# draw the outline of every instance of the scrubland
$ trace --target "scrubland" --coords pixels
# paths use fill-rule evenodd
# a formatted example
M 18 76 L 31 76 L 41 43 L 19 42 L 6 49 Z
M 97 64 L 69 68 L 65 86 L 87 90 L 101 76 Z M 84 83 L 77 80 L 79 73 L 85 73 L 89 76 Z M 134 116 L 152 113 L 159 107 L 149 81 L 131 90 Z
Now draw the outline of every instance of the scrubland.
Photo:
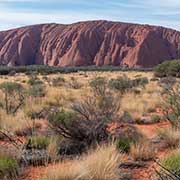
M 171 77 L 167 78 L 155 78 L 153 72 L 140 72 L 136 71 L 124 72 L 85 72 L 81 71 L 76 73 L 43 75 L 33 73 L 29 75 L 21 74 L 16 74 L 12 76 L 0 76 L 0 83 L 0 179 L 37 180 L 124 180 L 132 179 L 141 180 L 178 179 L 180 166 L 179 157 L 180 131 L 179 127 L 180 117 L 180 97 L 179 92 L 178 79 Z M 40 173 L 36 173 L 39 169 Z

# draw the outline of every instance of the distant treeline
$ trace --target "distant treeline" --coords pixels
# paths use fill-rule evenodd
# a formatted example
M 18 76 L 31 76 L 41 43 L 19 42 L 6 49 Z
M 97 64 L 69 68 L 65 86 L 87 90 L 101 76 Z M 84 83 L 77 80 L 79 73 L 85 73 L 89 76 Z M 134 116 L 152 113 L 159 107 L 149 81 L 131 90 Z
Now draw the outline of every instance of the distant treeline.
M 29 66 L 18 66 L 14 67 L 0 66 L 0 75 L 7 75 L 17 73 L 24 73 L 28 74 L 35 72 L 41 74 L 46 74 L 63 73 L 72 73 L 80 71 L 151 71 L 154 69 L 150 68 L 129 68 L 114 66 L 93 66 L 75 67 L 60 67 L 56 66 L 38 65 L 31 65 Z

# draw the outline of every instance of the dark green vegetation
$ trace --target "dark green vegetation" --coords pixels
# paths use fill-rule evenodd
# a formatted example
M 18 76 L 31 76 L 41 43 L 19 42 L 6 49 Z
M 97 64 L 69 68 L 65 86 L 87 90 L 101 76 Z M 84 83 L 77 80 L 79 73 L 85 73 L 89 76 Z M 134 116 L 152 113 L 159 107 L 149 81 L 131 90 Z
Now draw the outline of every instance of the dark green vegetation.
M 16 177 L 18 174 L 19 170 L 19 166 L 16 160 L 10 156 L 6 154 L 1 152 L 0 155 L 0 178 L 5 179 L 3 178 L 7 179 L 11 179 L 12 177 Z
M 132 89 L 133 88 L 140 86 L 145 87 L 145 85 L 149 83 L 148 78 L 144 77 L 137 78 L 133 80 L 130 79 L 126 76 L 120 76 L 122 77 L 118 77 L 117 79 L 111 79 L 109 82 L 109 87 L 113 89 L 118 91 L 123 94 L 124 93 L 127 91 Z
M 155 69 L 155 76 L 158 77 L 164 77 L 171 76 L 180 77 L 180 60 L 173 60 L 171 61 L 166 61 L 161 64 L 158 65 Z
M 34 65 L 30 66 L 22 66 L 12 67 L 0 66 L 0 75 L 11 75 L 17 73 L 24 73 L 31 74 L 32 72 L 36 72 L 42 74 L 46 74 L 63 73 L 71 73 L 81 71 L 132 71 L 130 70 L 135 71 L 152 71 L 152 68 L 125 68 L 113 66 L 105 66 L 99 67 L 95 66 L 77 67 L 59 67 L 55 66 L 37 65 Z

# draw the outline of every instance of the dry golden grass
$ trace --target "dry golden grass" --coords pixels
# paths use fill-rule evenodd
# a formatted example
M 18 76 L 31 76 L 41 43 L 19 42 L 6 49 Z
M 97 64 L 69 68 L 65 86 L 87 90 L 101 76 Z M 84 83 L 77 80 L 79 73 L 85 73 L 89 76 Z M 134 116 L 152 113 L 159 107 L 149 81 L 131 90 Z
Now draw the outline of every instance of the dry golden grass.
M 1 110 L 0 113 L 0 128 L 3 129 L 10 131 L 11 133 L 15 133 L 22 130 L 30 127 L 32 122 L 31 121 L 30 119 L 26 117 L 24 113 L 21 111 L 19 112 L 15 115 L 5 114 L 7 113 Z
M 88 175 L 89 179 L 94 180 L 118 180 L 119 178 L 119 163 L 122 162 L 122 158 L 123 156 L 118 153 L 115 146 L 113 145 L 109 145 L 111 146 L 102 146 L 98 148 L 97 149 L 97 150 L 91 152 L 86 156 L 83 158 L 82 162 L 82 166 L 85 167 L 85 168 L 88 173 Z
M 30 98 L 26 100 L 25 105 L 22 110 L 26 115 L 28 115 L 33 112 L 37 112 L 41 110 L 44 104 L 44 100 L 40 99 L 32 98 Z
M 79 163 L 78 161 L 74 161 L 72 162 L 65 162 L 60 164 L 59 167 L 54 168 L 56 169 L 49 170 L 43 179 L 44 180 L 85 180 L 85 178 L 84 178 L 86 174 L 86 173 L 82 167 Z
M 51 137 L 49 144 L 47 148 L 47 152 L 48 156 L 47 158 L 49 161 L 49 158 L 51 162 L 55 162 L 58 158 L 58 138 L 56 137 L 52 138 Z
M 119 165 L 122 161 L 123 157 L 123 155 L 118 153 L 115 146 L 113 145 L 107 145 L 109 146 L 104 146 L 98 147 L 95 151 L 91 151 L 87 154 L 82 157 L 81 159 L 68 162 L 64 162 L 59 165 L 59 168 L 52 170 L 48 171 L 44 179 L 47 180 L 118 180 L 120 171 L 119 169 Z
M 133 158 L 134 160 L 147 161 L 153 159 L 155 156 L 155 151 L 153 147 L 152 148 L 152 144 L 149 143 L 147 139 L 143 139 L 145 140 L 141 140 L 138 142 L 131 144 L 130 150 L 130 154 Z
M 151 109 L 157 109 L 155 108 L 159 107 L 160 101 L 160 96 L 157 94 L 150 94 L 142 92 L 141 94 L 137 95 L 131 92 L 129 93 L 128 93 L 122 98 L 121 107 L 123 111 L 126 111 L 130 113 L 132 117 L 136 120 L 138 120 L 143 116 Z
M 159 129 L 157 132 L 158 136 L 166 142 L 167 146 L 168 147 L 172 148 L 176 148 L 180 146 L 180 130 L 178 129 L 177 129 L 170 127 L 172 128 L 164 129 Z

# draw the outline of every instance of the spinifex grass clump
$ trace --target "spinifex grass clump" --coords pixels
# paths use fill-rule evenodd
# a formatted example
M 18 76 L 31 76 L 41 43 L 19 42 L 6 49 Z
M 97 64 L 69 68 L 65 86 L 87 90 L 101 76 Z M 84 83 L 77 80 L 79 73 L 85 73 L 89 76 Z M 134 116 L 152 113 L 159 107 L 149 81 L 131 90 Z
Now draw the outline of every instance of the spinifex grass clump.
M 163 159 L 162 160 L 161 162 L 164 167 L 170 170 L 180 176 L 180 150 L 177 150 L 173 152 L 169 155 Z
M 109 145 L 107 146 L 103 146 L 99 147 L 95 150 L 91 151 L 78 160 L 74 160 L 69 162 L 62 162 L 59 167 L 52 170 L 48 171 L 43 180 L 119 180 L 121 171 L 118 166 L 122 163 L 123 159 L 123 155 L 117 152 L 116 147 L 113 145 Z
M 149 143 L 147 139 L 143 139 L 139 141 L 134 143 L 131 143 L 130 149 L 130 153 L 134 160 L 142 161 L 146 161 L 151 160 L 155 157 L 155 153 L 156 153 L 154 148 L 153 148 L 151 143 L 150 142 Z
M 6 179 L 11 179 L 17 177 L 19 172 L 19 166 L 16 160 L 6 153 L 5 153 L 1 151 L 0 154 L 0 178 L 4 179 L 8 178 Z
M 178 148 L 180 144 L 180 129 L 172 127 L 165 129 L 159 129 L 157 132 L 159 137 L 165 142 L 167 147 L 172 148 Z
M 180 151 L 178 150 L 175 151 L 171 153 L 171 154 L 164 158 L 159 162 L 157 162 L 157 163 L 159 167 L 159 169 L 155 169 L 156 175 L 156 179 L 165 180 L 179 180 L 180 178 Z

